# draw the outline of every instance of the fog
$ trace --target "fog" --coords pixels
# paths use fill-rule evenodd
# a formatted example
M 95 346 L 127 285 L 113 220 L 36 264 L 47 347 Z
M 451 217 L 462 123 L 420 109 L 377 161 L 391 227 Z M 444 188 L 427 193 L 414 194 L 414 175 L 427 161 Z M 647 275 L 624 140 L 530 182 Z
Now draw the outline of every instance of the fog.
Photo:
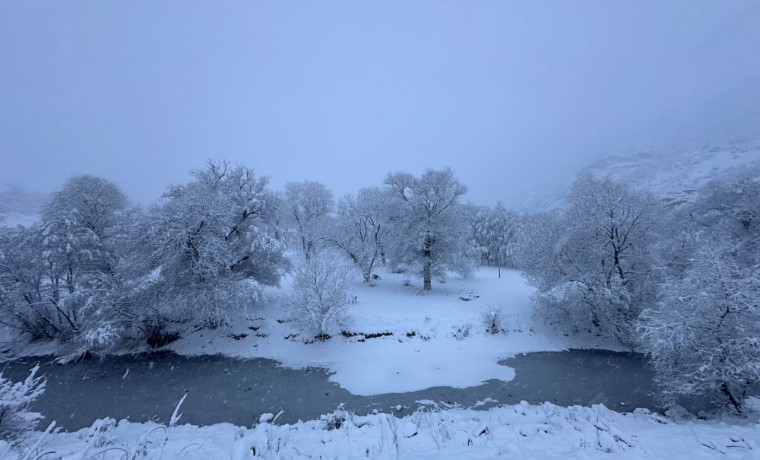
M 289 181 L 319 180 L 339 195 L 380 183 L 390 171 L 420 172 L 449 165 L 470 189 L 466 198 L 479 204 L 516 203 L 524 196 L 569 183 L 580 169 L 599 156 L 726 140 L 739 136 L 759 135 L 756 107 L 760 106 L 760 3 L 753 1 L 589 1 L 555 2 L 501 1 L 280 2 L 175 0 L 171 1 L 54 2 L 10 1 L 0 3 L 0 182 L 44 192 L 56 190 L 73 174 L 95 174 L 118 183 L 133 201 L 145 204 L 155 201 L 169 184 L 187 181 L 189 169 L 202 167 L 207 159 L 225 159 L 251 167 L 280 187 Z

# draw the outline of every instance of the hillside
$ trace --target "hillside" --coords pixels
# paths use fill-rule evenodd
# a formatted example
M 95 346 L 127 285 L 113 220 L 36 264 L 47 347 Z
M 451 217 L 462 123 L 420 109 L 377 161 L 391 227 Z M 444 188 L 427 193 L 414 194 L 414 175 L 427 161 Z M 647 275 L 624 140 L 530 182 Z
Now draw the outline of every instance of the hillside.
M 760 141 L 740 141 L 719 145 L 706 145 L 701 147 L 676 149 L 668 152 L 656 151 L 641 152 L 631 155 L 607 157 L 593 164 L 581 173 L 588 172 L 599 178 L 608 177 L 615 181 L 634 188 L 650 191 L 663 198 L 669 205 L 673 206 L 692 201 L 702 186 L 733 169 L 760 162 Z
M 700 187 L 712 180 L 717 178 L 731 170 L 760 162 L 760 140 L 742 140 L 732 142 L 708 144 L 694 147 L 664 148 L 633 153 L 607 156 L 593 163 L 579 172 L 578 176 L 589 173 L 598 178 L 608 178 L 635 189 L 650 191 L 661 198 L 670 206 L 675 206 L 692 201 L 696 196 Z M 527 197 L 523 201 L 522 212 L 539 212 L 557 208 L 562 206 L 570 184 Z
M 28 226 L 37 221 L 41 209 L 46 202 L 50 199 L 50 195 L 41 193 L 29 192 L 15 186 L 0 184 L 0 227 L 14 227 L 18 225 Z

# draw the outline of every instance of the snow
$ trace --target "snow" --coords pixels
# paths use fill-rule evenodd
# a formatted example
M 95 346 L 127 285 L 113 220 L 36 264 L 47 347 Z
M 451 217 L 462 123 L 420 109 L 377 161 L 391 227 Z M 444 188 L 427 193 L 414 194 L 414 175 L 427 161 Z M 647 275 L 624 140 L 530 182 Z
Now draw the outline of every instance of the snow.
M 589 167 L 587 171 L 598 177 L 608 177 L 618 183 L 649 191 L 675 205 L 692 201 L 696 196 L 698 190 L 708 182 L 717 178 L 729 170 L 741 168 L 756 163 L 760 158 L 760 141 L 736 141 L 731 143 L 708 145 L 690 148 L 681 148 L 670 151 L 644 152 L 623 156 L 610 156 Z
M 649 191 L 673 207 L 694 201 L 700 188 L 708 182 L 717 178 L 729 171 L 743 168 L 760 161 L 760 141 L 752 139 L 709 143 L 702 145 L 685 146 L 681 144 L 677 147 L 659 146 L 656 150 L 629 152 L 606 156 L 581 171 L 579 175 L 589 173 L 598 178 L 609 178 L 618 183 L 637 189 Z M 570 184 L 525 197 L 521 201 L 520 210 L 529 213 L 562 207 Z
M 526 351 L 559 351 L 570 347 L 601 346 L 606 344 L 573 342 L 533 322 L 530 300 L 533 289 L 527 285 L 518 271 L 502 269 L 500 279 L 496 268 L 486 267 L 476 272 L 472 278 L 451 277 L 446 284 L 435 283 L 431 294 L 419 295 L 421 281 L 414 281 L 411 286 L 403 286 L 408 274 L 381 273 L 381 278 L 374 287 L 362 283 L 358 275 L 354 288 L 358 302 L 350 308 L 353 320 L 348 332 L 358 334 L 351 337 L 337 336 L 325 341 L 305 342 L 304 337 L 284 339 L 298 333 L 291 324 L 277 322 L 287 316 L 283 308 L 284 295 L 288 290 L 288 279 L 281 290 L 268 292 L 269 302 L 262 310 L 255 313 L 250 325 L 259 328 L 254 332 L 245 325 L 219 331 L 201 331 L 187 335 L 169 347 L 177 353 L 191 355 L 220 353 L 225 355 L 245 358 L 260 357 L 274 359 L 291 368 L 322 367 L 332 372 L 330 379 L 353 394 L 360 395 L 414 391 L 437 386 L 461 388 L 476 386 L 489 379 L 512 380 L 515 370 L 497 363 L 501 360 Z M 510 328 L 506 334 L 488 335 L 481 317 L 487 306 L 502 308 Z M 462 292 L 475 292 L 478 297 L 468 301 L 459 299 Z M 241 334 L 248 334 L 245 338 L 234 340 Z
M 18 226 L 26 227 L 30 226 L 39 220 L 39 214 L 43 205 L 50 200 L 51 195 L 33 192 L 28 192 L 17 187 L 6 184 L 0 184 L 0 229 L 5 228 L 14 228 Z
M 760 423 L 746 420 L 729 423 L 717 421 L 694 421 L 674 422 L 643 410 L 621 415 L 602 406 L 564 408 L 547 403 L 540 405 L 521 404 L 480 411 L 456 409 L 437 411 L 422 410 L 401 418 L 388 414 L 358 416 L 339 410 L 320 419 L 288 425 L 275 425 L 265 422 L 246 428 L 223 424 L 201 427 L 186 425 L 168 427 L 154 423 L 136 424 L 123 420 L 117 423 L 111 419 L 99 420 L 91 427 L 72 433 L 49 434 L 40 441 L 42 433 L 34 433 L 14 449 L 0 440 L 0 457 L 10 460 L 22 459 L 28 447 L 40 442 L 33 454 L 44 452 L 64 460 L 86 458 L 116 459 L 125 456 L 152 459 L 233 459 L 270 458 L 275 459 L 326 458 L 338 459 L 359 458 L 451 459 L 508 457 L 543 459 L 630 459 L 653 458 L 685 459 L 732 458 L 760 458 Z
M 404 417 L 383 413 L 358 416 L 340 409 L 319 419 L 278 426 L 278 415 L 260 413 L 254 427 L 242 427 L 224 423 L 207 426 L 143 424 L 105 419 L 77 432 L 34 432 L 13 445 L 0 440 L 0 459 L 36 458 L 47 451 L 62 459 L 135 457 L 152 459 L 347 458 L 493 458 L 499 456 L 526 458 L 631 459 L 650 458 L 691 459 L 710 458 L 760 458 L 760 426 L 756 419 L 760 404 L 751 399 L 753 417 L 708 421 L 689 419 L 674 421 L 641 409 L 624 415 L 601 406 L 565 408 L 548 403 L 499 406 L 497 401 L 487 397 L 475 405 L 489 410 L 450 408 L 429 400 L 416 412 Z M 412 391 L 435 386 L 469 387 L 490 379 L 512 380 L 515 370 L 498 364 L 500 360 L 523 352 L 559 350 L 579 347 L 616 348 L 608 343 L 562 336 L 533 321 L 529 299 L 533 291 L 517 271 L 502 270 L 500 279 L 495 268 L 482 268 L 469 279 L 453 277 L 445 284 L 435 283 L 433 293 L 419 296 L 420 281 L 404 286 L 405 274 L 380 273 L 381 279 L 372 287 L 355 280 L 357 303 L 351 307 L 353 320 L 346 335 L 309 343 L 308 337 L 291 337 L 298 332 L 291 323 L 277 321 L 288 317 L 282 303 L 292 280 L 286 279 L 281 289 L 267 291 L 268 303 L 231 327 L 192 332 L 170 346 L 175 352 L 187 355 L 222 353 L 229 356 L 272 358 L 293 369 L 316 365 L 331 370 L 331 379 L 351 392 L 360 395 Z M 485 308 L 500 307 L 508 321 L 508 332 L 495 335 L 488 334 L 481 318 Z M 176 423 L 182 413 L 179 405 L 170 419 Z M 459 298 L 462 293 L 473 293 L 469 302 Z

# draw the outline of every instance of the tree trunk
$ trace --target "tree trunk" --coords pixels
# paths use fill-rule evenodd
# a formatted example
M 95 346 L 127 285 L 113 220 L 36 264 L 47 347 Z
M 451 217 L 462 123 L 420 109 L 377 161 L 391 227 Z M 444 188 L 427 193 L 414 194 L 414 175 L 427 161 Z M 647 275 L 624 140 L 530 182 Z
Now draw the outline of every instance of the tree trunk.
M 431 262 L 425 262 L 423 269 L 423 278 L 424 282 L 423 291 L 432 291 L 432 277 Z
M 432 252 L 430 248 L 431 246 L 431 238 L 428 233 L 425 238 L 423 254 L 424 261 L 423 272 L 423 279 L 424 283 L 423 288 L 424 291 L 432 291 Z
M 310 261 L 311 251 L 311 245 L 312 245 L 311 241 L 309 241 L 304 237 L 302 237 L 302 246 L 304 253 L 304 254 L 306 261 Z

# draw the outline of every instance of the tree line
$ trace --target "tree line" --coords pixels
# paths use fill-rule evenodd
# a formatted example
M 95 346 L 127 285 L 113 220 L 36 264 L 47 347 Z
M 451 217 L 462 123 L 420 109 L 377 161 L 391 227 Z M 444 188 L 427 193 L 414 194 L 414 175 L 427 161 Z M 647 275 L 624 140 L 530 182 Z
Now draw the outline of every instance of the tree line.
M 382 187 L 369 187 L 335 201 L 330 190 L 319 182 L 288 183 L 281 192 L 270 189 L 268 178 L 258 176 L 248 167 L 209 162 L 205 168 L 193 171 L 188 183 L 169 187 L 158 203 L 146 209 L 132 206 L 117 185 L 102 178 L 86 175 L 71 178 L 44 208 L 38 223 L 0 233 L 0 323 L 35 340 L 57 340 L 70 345 L 74 352 L 96 351 L 129 341 L 147 340 L 156 345 L 175 338 L 184 327 L 216 327 L 263 301 L 263 288 L 277 285 L 292 268 L 291 254 L 308 262 L 328 250 L 337 251 L 351 261 L 369 284 L 379 263 L 421 275 L 425 290 L 431 290 L 433 278 L 443 279 L 450 270 L 466 274 L 476 266 L 476 252 L 471 248 L 460 198 L 466 191 L 450 169 L 429 170 L 418 177 L 405 173 L 389 174 Z
M 634 350 L 645 352 L 651 359 L 664 402 L 671 405 L 683 397 L 699 395 L 714 398 L 718 404 L 726 403 L 741 413 L 746 396 L 757 393 L 760 371 L 760 165 L 728 174 L 705 185 L 693 202 L 669 207 L 648 192 L 633 190 L 611 181 L 590 176 L 581 177 L 570 190 L 564 210 L 525 216 L 516 252 L 516 265 L 522 269 L 529 283 L 538 289 L 534 299 L 538 315 L 565 333 L 588 333 L 610 337 Z
M 693 202 L 670 208 L 652 194 L 591 176 L 578 178 L 560 211 L 520 215 L 501 206 L 477 206 L 461 202 L 467 190 L 450 169 L 429 170 L 420 175 L 389 173 L 383 183 L 337 199 L 319 182 L 293 182 L 277 192 L 250 168 L 210 162 L 206 167 L 192 172 L 188 183 L 169 187 L 160 202 L 146 209 L 131 206 L 118 186 L 99 177 L 80 176 L 70 179 L 45 207 L 37 224 L 0 233 L 0 323 L 35 340 L 60 340 L 75 354 L 103 351 L 134 340 L 159 345 L 171 340 L 188 327 L 217 327 L 263 301 L 263 288 L 278 285 L 283 276 L 294 271 L 294 292 L 288 304 L 314 336 L 326 336 L 340 321 L 340 310 L 352 300 L 347 293 L 348 262 L 371 284 L 379 265 L 420 277 L 424 294 L 451 271 L 467 276 L 480 264 L 518 268 L 535 289 L 535 314 L 563 333 L 603 335 L 650 356 L 664 397 L 669 403 L 689 394 L 715 395 L 739 411 L 760 377 L 760 272 L 760 167 L 746 168 L 705 185 Z

